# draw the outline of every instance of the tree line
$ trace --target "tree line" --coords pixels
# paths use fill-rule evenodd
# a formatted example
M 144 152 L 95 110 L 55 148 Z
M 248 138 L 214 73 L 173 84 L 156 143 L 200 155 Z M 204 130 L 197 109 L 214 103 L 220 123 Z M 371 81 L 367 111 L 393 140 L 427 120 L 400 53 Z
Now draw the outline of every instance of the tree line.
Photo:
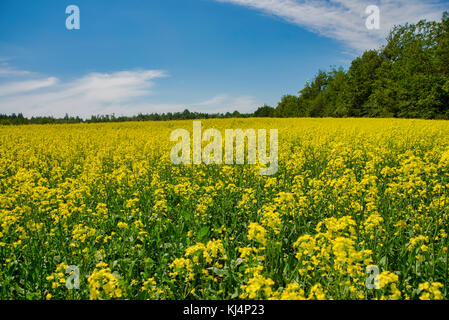
M 110 115 L 94 115 L 87 119 L 83 119 L 79 117 L 74 117 L 67 114 L 62 118 L 57 118 L 50 116 L 25 118 L 22 113 L 8 115 L 4 114 L 0 114 L 0 124 L 7 125 L 39 124 L 50 124 L 83 123 L 123 122 L 136 121 L 158 121 L 181 120 L 207 119 L 218 118 L 247 118 L 252 116 L 254 114 L 243 114 L 237 111 L 232 112 L 211 114 L 205 113 L 191 112 L 187 109 L 182 112 L 164 113 L 139 114 L 134 116 L 115 116 L 114 114 Z
M 191 112 L 187 109 L 182 112 L 142 114 L 134 116 L 98 115 L 85 119 L 67 115 L 63 118 L 45 117 L 26 118 L 21 113 L 9 115 L 0 114 L 0 124 L 39 124 L 112 122 L 181 120 L 219 118 L 278 117 L 282 118 L 293 117 L 385 117 L 404 118 L 449 119 L 449 13 L 444 12 L 441 22 L 430 22 L 423 20 L 415 24 L 407 24 L 393 28 L 387 38 L 387 44 L 376 50 L 370 50 L 353 60 L 348 70 L 333 67 L 330 71 L 320 70 L 312 81 L 308 81 L 302 90 L 296 95 L 284 95 L 275 108 L 265 105 L 259 108 L 253 113 L 228 112 L 214 114 Z
M 404 118 L 449 119 L 449 14 L 445 11 L 441 22 L 428 22 L 423 20 L 416 24 L 408 24 L 401 26 L 395 26 L 388 36 L 386 45 L 377 50 L 370 50 L 353 60 L 348 70 L 332 68 L 329 72 L 320 70 L 312 81 L 308 82 L 298 95 L 285 95 L 275 108 L 264 106 L 255 111 L 255 116 L 268 117 L 389 117 Z

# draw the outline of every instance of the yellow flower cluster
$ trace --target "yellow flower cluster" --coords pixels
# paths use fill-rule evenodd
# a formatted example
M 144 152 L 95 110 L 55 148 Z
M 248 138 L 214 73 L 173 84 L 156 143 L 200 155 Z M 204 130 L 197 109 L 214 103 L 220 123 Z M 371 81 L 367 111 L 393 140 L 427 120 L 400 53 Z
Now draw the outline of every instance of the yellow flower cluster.
M 227 258 L 223 245 L 221 240 L 212 240 L 206 243 L 208 244 L 198 243 L 185 249 L 185 257 L 175 259 L 170 265 L 170 267 L 173 271 L 168 274 L 172 277 L 174 277 L 173 282 L 175 277 L 181 274 L 184 275 L 184 281 L 188 282 L 194 280 L 196 276 L 204 281 L 218 282 L 218 279 L 214 275 L 214 274 L 220 278 L 223 276 L 222 269 Z
M 401 298 L 401 292 L 397 287 L 397 283 L 399 279 L 399 277 L 395 274 L 388 271 L 384 271 L 378 276 L 379 286 L 383 291 L 383 292 L 387 292 L 387 294 L 383 293 L 385 294 L 380 298 L 382 299 L 397 300 Z
M 431 282 L 426 282 L 419 285 L 419 291 L 421 292 L 420 299 L 421 300 L 442 300 L 443 298 L 443 294 L 442 296 L 441 289 L 443 288 L 443 284 L 442 284 L 438 282 L 429 283 Z
M 52 274 L 46 277 L 46 281 L 50 281 L 52 282 L 51 286 L 53 290 L 65 284 L 66 280 L 65 272 L 68 266 L 67 264 L 63 263 L 62 263 L 57 266 L 56 271 Z
M 124 293 L 121 287 L 121 285 L 117 276 L 111 273 L 111 270 L 107 264 L 103 262 L 99 262 L 96 266 L 93 272 L 88 278 L 88 283 L 90 294 L 90 300 L 97 300 L 122 298 Z
M 241 294 L 240 298 L 244 299 L 247 298 L 253 300 L 257 298 L 267 298 L 271 296 L 273 292 L 272 291 L 272 286 L 274 285 L 274 281 L 269 278 L 266 278 L 260 274 L 256 272 L 246 285 L 242 285 L 241 287 L 244 292 Z
M 265 245 L 267 240 L 266 237 L 266 233 L 267 233 L 266 229 L 255 222 L 251 222 L 249 226 L 248 237 L 249 240 L 254 240 L 258 242 L 263 245 Z

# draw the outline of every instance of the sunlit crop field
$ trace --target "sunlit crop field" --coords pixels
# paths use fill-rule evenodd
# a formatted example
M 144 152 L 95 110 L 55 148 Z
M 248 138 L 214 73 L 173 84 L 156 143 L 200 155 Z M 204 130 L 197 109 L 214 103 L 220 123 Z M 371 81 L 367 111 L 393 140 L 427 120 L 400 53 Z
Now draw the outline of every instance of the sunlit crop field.
M 204 128 L 216 128 L 223 132 L 227 128 L 279 129 L 279 172 L 272 176 L 260 176 L 258 166 L 242 165 L 173 165 L 170 160 L 170 132 L 181 127 L 192 131 L 192 121 L 0 127 L 0 299 L 447 299 L 449 295 L 448 257 L 449 205 L 449 122 L 381 119 L 229 119 L 201 121 Z M 68 289 L 66 282 L 71 275 L 67 266 L 79 267 L 79 289 Z

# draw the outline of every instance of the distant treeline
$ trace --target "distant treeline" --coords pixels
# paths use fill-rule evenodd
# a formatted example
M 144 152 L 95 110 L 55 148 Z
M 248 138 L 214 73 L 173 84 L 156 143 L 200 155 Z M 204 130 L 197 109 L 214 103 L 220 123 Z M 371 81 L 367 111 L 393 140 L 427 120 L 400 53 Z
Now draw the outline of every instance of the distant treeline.
M 159 113 L 145 114 L 139 114 L 135 116 L 126 116 L 102 115 L 92 116 L 88 119 L 83 119 L 79 117 L 72 117 L 68 115 L 62 118 L 48 117 L 36 117 L 28 118 L 24 117 L 22 113 L 9 115 L 0 114 L 0 124 L 7 125 L 38 124 L 54 124 L 77 123 L 89 123 L 112 122 L 144 121 L 157 121 L 180 120 L 206 119 L 219 118 L 247 118 L 252 116 L 254 114 L 242 114 L 237 111 L 224 113 L 218 113 L 214 114 L 191 112 L 186 109 L 185 111 L 181 112 L 157 114 Z
M 78 117 L 71 117 L 67 115 L 63 118 L 41 117 L 25 118 L 22 114 L 0 115 L 0 124 L 35 124 L 117 122 L 132 121 L 151 121 L 249 117 L 387 117 L 405 118 L 449 119 L 449 14 L 445 11 L 441 22 L 430 22 L 423 20 L 416 24 L 409 24 L 394 27 L 387 39 L 387 44 L 378 50 L 367 51 L 361 56 L 353 60 L 348 70 L 332 68 L 329 72 L 321 71 L 296 95 L 285 95 L 275 108 L 266 105 L 251 114 L 242 114 L 238 112 L 212 114 L 191 112 L 187 109 L 183 112 L 156 114 L 141 114 L 133 116 L 98 115 L 85 120 Z

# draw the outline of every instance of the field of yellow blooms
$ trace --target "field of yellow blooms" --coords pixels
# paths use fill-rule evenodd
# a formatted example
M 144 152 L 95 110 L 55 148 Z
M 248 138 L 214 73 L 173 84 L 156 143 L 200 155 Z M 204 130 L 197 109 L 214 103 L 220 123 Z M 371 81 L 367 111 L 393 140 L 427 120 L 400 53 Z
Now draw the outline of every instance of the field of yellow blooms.
M 378 119 L 227 119 L 202 121 L 203 129 L 215 128 L 223 132 L 227 128 L 279 129 L 279 171 L 274 176 L 260 176 L 258 166 L 242 165 L 173 165 L 170 160 L 170 132 L 181 127 L 192 132 L 192 121 L 60 125 L 0 126 L 0 299 L 448 299 L 449 165 L 449 122 L 440 121 Z M 69 289 L 65 282 L 74 275 L 69 266 L 79 268 L 79 289 Z

